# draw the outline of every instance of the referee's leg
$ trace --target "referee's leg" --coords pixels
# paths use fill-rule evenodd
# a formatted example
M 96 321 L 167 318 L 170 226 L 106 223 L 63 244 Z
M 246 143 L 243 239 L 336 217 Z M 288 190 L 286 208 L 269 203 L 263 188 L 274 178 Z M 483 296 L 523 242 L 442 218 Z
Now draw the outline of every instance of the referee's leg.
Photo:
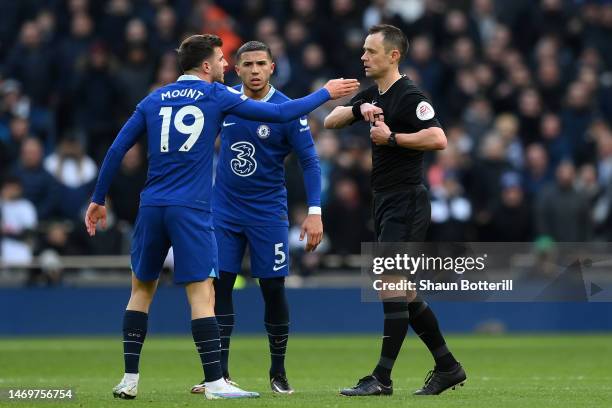
M 352 388 L 342 391 L 346 395 L 371 395 L 392 394 L 391 372 L 404 340 L 409 326 L 413 329 L 430 350 L 435 362 L 435 368 L 423 387 L 416 392 L 417 395 L 434 395 L 465 381 L 465 373 L 448 348 L 440 330 L 437 319 L 429 306 L 413 291 L 384 291 L 379 293 L 383 304 L 384 319 L 383 339 L 379 361 L 374 369 L 370 380 L 362 381 Z M 406 191 L 388 192 L 375 195 L 374 202 L 374 217 L 377 242 L 421 242 L 425 241 L 431 213 L 430 203 L 427 189 L 423 186 L 417 186 Z M 403 277 L 386 275 L 382 278 L 387 282 L 399 281 Z
M 432 309 L 415 291 L 406 291 L 406 306 L 408 310 L 410 326 L 428 348 L 435 362 L 434 370 L 427 380 L 423 387 L 416 391 L 415 395 L 436 395 L 458 384 L 462 385 L 466 378 L 464 370 L 448 348 L 439 326 L 438 321 Z M 431 215 L 431 207 L 428 192 L 424 186 L 419 186 L 414 190 L 407 219 L 407 242 L 421 242 L 425 241 Z

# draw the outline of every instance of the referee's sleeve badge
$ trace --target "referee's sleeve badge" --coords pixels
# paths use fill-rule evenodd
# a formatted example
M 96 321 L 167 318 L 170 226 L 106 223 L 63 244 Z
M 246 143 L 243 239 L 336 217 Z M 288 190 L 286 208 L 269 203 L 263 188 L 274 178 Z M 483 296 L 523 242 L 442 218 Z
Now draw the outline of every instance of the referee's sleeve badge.
M 435 112 L 431 104 L 426 101 L 422 101 L 417 105 L 416 112 L 416 117 L 422 121 L 430 120 L 431 119 L 435 116 Z

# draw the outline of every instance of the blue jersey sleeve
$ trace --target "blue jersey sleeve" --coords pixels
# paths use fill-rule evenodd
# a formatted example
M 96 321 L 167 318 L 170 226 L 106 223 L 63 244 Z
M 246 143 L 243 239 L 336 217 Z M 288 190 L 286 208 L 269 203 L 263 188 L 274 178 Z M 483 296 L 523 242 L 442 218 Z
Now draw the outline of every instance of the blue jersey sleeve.
M 297 154 L 303 173 L 304 183 L 307 199 L 307 205 L 310 207 L 314 206 L 321 207 L 321 171 L 318 156 L 306 117 L 303 117 L 298 120 L 293 121 L 287 125 L 288 137 L 290 143 Z
M 113 178 L 117 171 L 126 152 L 135 144 L 139 137 L 146 129 L 146 120 L 140 103 L 135 111 L 120 131 L 107 153 L 103 162 L 98 178 L 92 199 L 96 204 L 104 205 L 105 198 Z
M 236 115 L 245 119 L 274 122 L 287 122 L 309 113 L 330 99 L 330 94 L 324 87 L 305 97 L 298 99 L 285 102 L 281 104 L 276 104 L 251 100 L 247 98 L 244 103 L 234 104 L 231 108 L 224 110 L 226 113 Z
M 213 85 L 213 99 L 215 103 L 219 106 L 220 110 L 224 112 L 228 112 L 237 106 L 247 101 L 248 97 L 242 94 L 237 90 L 231 87 L 215 82 Z

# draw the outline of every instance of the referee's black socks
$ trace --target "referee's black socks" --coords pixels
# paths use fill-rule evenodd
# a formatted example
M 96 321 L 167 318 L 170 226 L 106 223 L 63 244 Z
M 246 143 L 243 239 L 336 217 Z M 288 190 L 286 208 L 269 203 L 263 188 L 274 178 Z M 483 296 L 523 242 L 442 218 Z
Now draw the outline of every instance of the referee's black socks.
M 220 277 L 214 280 L 215 298 L 215 313 L 219 327 L 221 344 L 221 365 L 224 378 L 229 377 L 229 370 L 228 365 L 230 341 L 234 325 L 234 317 L 235 317 L 233 305 L 233 287 L 237 276 L 236 274 L 220 271 Z
M 415 332 L 427 347 L 435 360 L 436 368 L 442 371 L 449 371 L 455 367 L 458 363 L 448 348 L 439 327 L 437 319 L 428 304 L 421 299 L 418 294 L 415 299 L 409 303 L 410 325 Z
M 285 368 L 284 364 L 289 332 L 289 310 L 285 292 L 285 277 L 277 278 L 264 278 L 258 279 L 265 304 L 264 322 L 268 335 L 271 360 L 270 375 L 285 374 Z
M 372 374 L 383 384 L 387 386 L 391 384 L 391 372 L 404 340 L 409 326 L 409 305 L 405 297 L 395 297 L 393 298 L 388 298 L 383 301 L 384 319 L 384 326 L 381 352 L 379 361 Z

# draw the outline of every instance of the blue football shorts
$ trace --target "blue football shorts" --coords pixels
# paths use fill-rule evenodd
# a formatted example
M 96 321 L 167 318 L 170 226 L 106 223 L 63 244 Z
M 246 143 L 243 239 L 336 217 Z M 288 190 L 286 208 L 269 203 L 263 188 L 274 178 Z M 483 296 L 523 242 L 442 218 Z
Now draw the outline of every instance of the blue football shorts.
M 132 269 L 139 280 L 146 281 L 152 281 L 158 279 L 170 247 L 172 246 L 174 255 L 174 283 L 183 284 L 205 280 L 210 277 L 218 277 L 218 261 L 217 246 L 211 213 L 206 211 L 182 206 L 142 206 L 139 211 L 132 237 L 131 262 Z
M 219 250 L 219 270 L 235 274 L 239 273 L 246 246 L 248 243 L 251 262 L 251 275 L 256 278 L 270 278 L 287 276 L 289 272 L 288 231 L 288 226 L 259 226 L 241 225 L 214 219 L 215 234 Z

